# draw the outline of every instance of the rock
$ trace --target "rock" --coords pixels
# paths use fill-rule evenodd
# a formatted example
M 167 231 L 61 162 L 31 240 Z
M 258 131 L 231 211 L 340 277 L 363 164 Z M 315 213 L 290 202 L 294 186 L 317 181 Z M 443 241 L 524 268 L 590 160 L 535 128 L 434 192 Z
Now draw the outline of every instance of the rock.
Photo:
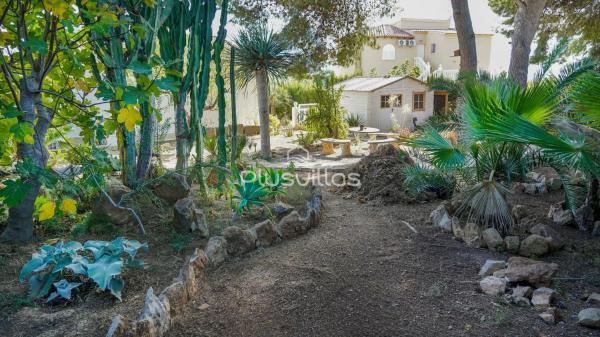
M 162 301 L 157 297 L 154 294 L 152 287 L 149 287 L 147 291 L 145 299 L 143 312 L 136 323 L 136 333 L 140 336 L 163 336 L 169 328 L 170 324 L 170 312 L 168 299 L 167 301 Z
M 592 233 L 592 236 L 600 236 L 600 221 L 595 221 L 597 222 L 594 222 Z
M 186 178 L 184 175 L 177 173 L 172 173 L 163 176 L 157 179 L 152 183 L 151 182 L 150 187 L 153 191 L 155 195 L 171 204 L 175 203 L 176 201 L 187 197 L 190 191 L 190 187 L 186 180 Z
M 132 222 L 134 219 L 132 212 L 126 208 L 125 201 L 127 200 L 122 200 L 125 195 L 132 192 L 132 190 L 125 186 L 119 181 L 111 180 L 105 189 L 107 193 L 114 202 L 114 203 L 123 207 L 114 206 L 110 199 L 105 194 L 101 193 L 96 197 L 92 203 L 91 211 L 95 215 L 101 217 L 105 217 L 112 223 L 122 225 Z
M 463 240 L 467 246 L 474 247 L 478 248 L 484 246 L 484 241 L 482 240 L 481 233 L 480 229 L 478 225 L 474 223 L 467 223 L 462 230 L 463 234 Z
M 531 171 L 526 174 L 527 179 L 532 182 L 539 182 L 543 179 L 543 175 L 539 173 L 534 171 Z
M 434 226 L 442 229 L 449 232 L 452 231 L 452 220 L 449 215 L 444 204 L 440 204 L 437 208 L 432 211 L 430 215 L 430 218 Z
M 520 255 L 528 257 L 542 256 L 546 254 L 550 251 L 550 243 L 551 239 L 536 234 L 532 234 L 521 242 L 519 252 Z
M 227 248 L 226 250 L 227 243 L 224 237 L 220 236 L 212 236 L 209 240 L 205 249 L 206 254 L 211 265 L 215 266 L 222 263 L 226 260 L 227 256 Z
M 269 246 L 275 243 L 278 237 L 275 225 L 273 223 L 270 219 L 262 222 L 255 225 L 251 230 L 255 233 L 256 239 L 256 245 L 259 247 L 264 247 Z
M 493 276 L 487 276 L 480 281 L 480 288 L 484 293 L 489 295 L 496 296 L 504 294 L 506 287 L 507 282 L 506 279 Z
M 535 307 L 539 309 L 546 308 L 550 307 L 554 298 L 555 293 L 553 289 L 544 287 L 542 287 L 533 291 L 531 302 Z
M 199 232 L 199 236 L 205 238 L 209 236 L 209 231 L 205 216 L 202 210 L 196 206 L 195 201 L 190 197 L 181 199 L 176 202 L 174 206 L 174 221 L 173 223 L 176 230 L 180 232 L 190 232 L 197 231 Z
M 587 298 L 586 303 L 590 305 L 600 306 L 600 294 L 596 293 L 593 293 Z
M 464 241 L 464 232 L 462 224 L 457 219 L 454 221 L 452 221 L 452 230 L 454 237 L 462 241 Z
M 504 241 L 502 237 L 498 231 L 494 228 L 488 228 L 482 232 L 482 236 L 488 248 L 493 251 L 503 251 L 505 247 L 504 245 Z
M 279 201 L 271 207 L 271 211 L 276 217 L 280 217 L 284 216 L 288 214 L 295 209 L 294 208 L 294 207 L 288 204 Z
M 580 311 L 578 315 L 578 324 L 588 327 L 596 329 L 600 329 L 600 309 L 596 308 L 588 308 Z
M 525 205 L 515 205 L 512 209 L 511 213 L 515 221 L 518 223 L 524 218 L 527 217 L 529 212 L 528 211 Z
M 489 258 L 481 268 L 478 275 L 481 276 L 488 276 L 492 275 L 495 271 L 506 268 L 507 265 L 505 261 L 497 260 L 491 260 Z
M 556 307 L 551 307 L 547 309 L 542 313 L 538 315 L 538 316 L 547 323 L 552 325 L 556 324 L 556 322 L 560 320 L 560 315 Z
M 533 285 L 548 285 L 558 270 L 558 265 L 554 263 L 548 263 L 540 261 L 537 261 L 517 256 L 514 256 L 509 258 L 507 262 L 508 266 L 507 268 L 494 272 L 493 276 L 500 277 L 506 277 L 510 283 L 521 282 L 527 282 Z
M 294 210 L 289 214 L 283 218 L 278 222 L 276 230 L 278 235 L 283 239 L 289 239 L 297 236 L 304 233 L 308 230 L 310 226 L 310 222 L 308 218 L 302 218 L 298 212 Z
M 562 182 L 560 178 L 556 177 L 552 177 L 546 180 L 546 186 L 549 191 L 556 191 L 561 189 L 562 187 Z
M 548 238 L 549 240 L 548 244 L 551 251 L 557 251 L 563 248 L 565 244 L 560 235 L 555 230 L 550 227 L 543 224 L 538 224 L 528 230 L 532 234 L 536 234 Z
M 527 286 L 516 286 L 512 291 L 512 296 L 517 297 L 531 298 L 533 291 L 533 290 L 531 287 Z
M 223 236 L 227 242 L 226 247 L 227 253 L 231 256 L 239 256 L 251 251 L 256 248 L 256 236 L 249 230 L 243 230 L 236 226 L 229 226 L 223 230 Z
M 545 181 L 539 181 L 541 182 L 529 183 L 521 183 L 519 188 L 517 189 L 520 191 L 525 194 L 533 195 L 542 194 L 547 192 L 546 187 Z
M 563 226 L 575 226 L 575 219 L 572 212 L 564 207 L 566 206 L 564 202 L 561 202 L 556 204 L 551 205 L 548 214 L 548 218 L 552 220 L 556 225 Z
M 510 253 L 517 253 L 519 250 L 520 244 L 520 240 L 518 236 L 506 236 L 504 239 L 506 250 Z
M 197 308 L 200 310 L 205 310 L 209 308 L 209 304 L 208 303 L 204 303 Z

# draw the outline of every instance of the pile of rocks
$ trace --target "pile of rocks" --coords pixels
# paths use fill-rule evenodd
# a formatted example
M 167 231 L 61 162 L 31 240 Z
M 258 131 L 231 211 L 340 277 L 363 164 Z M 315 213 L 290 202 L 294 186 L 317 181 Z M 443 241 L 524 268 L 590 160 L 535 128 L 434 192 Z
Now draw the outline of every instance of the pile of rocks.
M 541 168 L 528 173 L 526 182 L 518 182 L 513 184 L 513 191 L 533 195 L 542 194 L 562 189 L 562 181 L 556 172 L 549 168 Z
M 547 287 L 558 270 L 558 265 L 554 263 L 548 263 L 529 259 L 522 257 L 512 257 L 505 261 L 487 260 L 480 270 L 479 275 L 483 277 L 479 284 L 481 291 L 486 294 L 496 296 L 502 296 L 506 301 L 515 305 L 527 307 L 532 306 L 541 312 L 538 316 L 550 324 L 554 324 L 561 319 L 559 311 L 554 305 L 555 299 L 555 291 Z
M 479 283 L 480 290 L 487 295 L 500 296 L 508 303 L 523 307 L 533 307 L 540 312 L 538 316 L 548 324 L 555 324 L 562 320 L 559 308 L 562 304 L 557 300 L 556 292 L 549 287 L 559 267 L 557 264 L 538 261 L 522 257 L 514 256 L 505 261 L 501 260 L 487 260 L 480 270 L 479 276 L 483 277 Z M 578 315 L 578 323 L 584 326 L 600 329 L 600 308 L 590 307 L 580 311 Z M 587 305 L 600 306 L 600 294 L 595 293 L 587 297 Z
M 527 210 L 525 206 L 519 205 L 514 206 L 512 210 L 512 215 L 515 222 L 523 224 L 523 226 L 528 227 L 522 235 L 508 235 L 502 236 L 499 231 L 494 228 L 481 229 L 476 223 L 470 223 L 462 224 L 456 216 L 452 216 L 456 207 L 450 202 L 444 202 L 433 211 L 430 215 L 430 219 L 435 226 L 452 233 L 459 240 L 472 247 L 487 248 L 491 250 L 500 252 L 505 251 L 527 257 L 542 256 L 548 253 L 562 249 L 565 244 L 558 233 L 549 226 L 542 224 L 537 224 L 529 227 L 528 223 L 533 219 L 527 218 Z
M 252 251 L 258 248 L 270 246 L 279 240 L 290 239 L 305 233 L 311 228 L 318 226 L 320 222 L 322 205 L 320 187 L 313 186 L 311 192 L 311 199 L 307 202 L 306 213 L 304 216 L 297 211 L 283 205 L 276 206 L 282 214 L 288 213 L 275 224 L 271 220 L 267 220 L 254 225 L 250 229 L 245 229 L 235 226 L 230 226 L 224 229 L 221 236 L 214 236 L 210 237 L 205 250 L 209 261 L 212 265 L 217 265 L 232 257 L 237 257 Z

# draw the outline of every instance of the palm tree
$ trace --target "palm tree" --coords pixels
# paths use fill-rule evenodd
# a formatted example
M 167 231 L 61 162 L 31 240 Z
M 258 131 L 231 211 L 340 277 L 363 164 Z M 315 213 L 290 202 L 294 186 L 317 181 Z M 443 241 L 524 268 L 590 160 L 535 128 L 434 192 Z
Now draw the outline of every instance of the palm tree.
M 286 71 L 292 63 L 292 54 L 289 43 L 280 35 L 275 33 L 264 24 L 258 24 L 246 28 L 240 32 L 233 42 L 233 46 L 236 50 L 236 73 L 239 87 L 246 87 L 252 80 L 256 82 L 260 123 L 261 143 L 261 155 L 265 160 L 271 156 L 269 129 L 269 81 L 277 81 L 285 77 Z

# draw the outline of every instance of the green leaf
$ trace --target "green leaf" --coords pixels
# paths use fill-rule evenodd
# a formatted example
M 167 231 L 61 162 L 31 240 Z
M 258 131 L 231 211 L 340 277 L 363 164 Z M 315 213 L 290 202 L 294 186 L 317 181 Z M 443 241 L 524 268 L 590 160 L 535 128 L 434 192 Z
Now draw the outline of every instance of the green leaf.
M 179 88 L 180 84 L 180 82 L 176 79 L 172 77 L 168 76 L 157 80 L 154 82 L 160 89 L 170 91 L 176 92 Z
M 18 142 L 24 142 L 29 144 L 33 144 L 33 140 L 32 136 L 34 135 L 34 129 L 27 123 L 21 122 L 15 124 L 11 126 L 10 131 Z
M 47 45 L 45 41 L 37 38 L 30 38 L 22 42 L 22 46 L 26 49 L 31 52 L 35 52 L 43 54 L 46 54 L 48 51 Z
M 98 286 L 100 288 L 104 290 L 108 288 L 112 278 L 120 274 L 123 266 L 123 263 L 119 257 L 115 256 L 110 256 L 106 255 L 101 257 L 94 263 L 88 265 L 88 276 L 94 280 Z
M 130 63 L 128 67 L 128 68 L 136 73 L 141 74 L 148 75 L 152 74 L 152 68 L 149 64 L 144 64 L 136 60 L 135 60 L 131 62 Z
M 32 187 L 31 185 L 27 183 L 22 180 L 6 180 L 2 183 L 5 185 L 0 191 L 0 200 L 2 200 L 4 204 L 10 207 L 16 206 L 22 202 L 26 195 Z
M 56 290 L 56 293 L 63 298 L 69 300 L 71 299 L 71 294 L 72 290 L 82 285 L 82 283 L 76 282 L 70 282 L 64 279 L 62 279 L 58 282 L 53 283 L 54 286 Z M 52 295 L 48 298 L 47 302 L 52 301 L 50 300 L 54 299 Z

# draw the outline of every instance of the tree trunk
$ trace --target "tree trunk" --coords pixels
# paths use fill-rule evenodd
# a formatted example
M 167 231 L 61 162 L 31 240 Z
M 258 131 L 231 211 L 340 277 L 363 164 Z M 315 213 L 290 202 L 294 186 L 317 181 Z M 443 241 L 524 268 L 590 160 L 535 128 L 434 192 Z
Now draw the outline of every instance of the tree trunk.
M 33 164 L 39 167 L 45 168 L 49 157 L 48 152 L 45 146 L 45 136 L 50 125 L 52 117 L 42 103 L 41 93 L 38 91 L 39 83 L 34 76 L 27 79 L 22 79 L 20 83 L 20 104 L 23 114 L 20 121 L 34 126 L 35 133 L 33 144 L 21 143 L 17 144 L 17 154 L 20 159 L 31 158 Z M 26 181 L 31 187 L 21 203 L 9 209 L 9 215 L 6 228 L 0 237 L 0 241 L 25 242 L 31 241 L 33 237 L 33 220 L 34 204 L 41 186 L 37 178 L 34 177 Z M 39 113 L 36 115 L 36 108 Z
M 460 72 L 477 72 L 477 63 L 476 40 L 472 25 L 469 8 L 467 0 L 451 0 L 453 10 L 453 14 L 458 38 L 460 54 Z
M 512 37 L 512 46 L 510 63 L 509 68 L 509 75 L 518 83 L 524 87 L 527 83 L 529 60 L 531 49 L 531 45 L 537 30 L 541 16 L 545 8 L 546 0 L 517 0 L 518 8 L 514 21 L 514 31 Z
M 140 134 L 140 142 L 136 173 L 136 179 L 138 183 L 146 179 L 148 173 L 153 152 L 155 120 L 155 115 L 150 110 L 150 102 L 141 103 L 141 114 L 143 119 Z M 152 101 L 155 98 L 151 98 Z
M 268 160 L 271 156 L 270 138 L 269 129 L 269 97 L 268 76 L 265 70 L 256 70 L 256 83 L 258 98 L 261 141 L 261 157 Z

